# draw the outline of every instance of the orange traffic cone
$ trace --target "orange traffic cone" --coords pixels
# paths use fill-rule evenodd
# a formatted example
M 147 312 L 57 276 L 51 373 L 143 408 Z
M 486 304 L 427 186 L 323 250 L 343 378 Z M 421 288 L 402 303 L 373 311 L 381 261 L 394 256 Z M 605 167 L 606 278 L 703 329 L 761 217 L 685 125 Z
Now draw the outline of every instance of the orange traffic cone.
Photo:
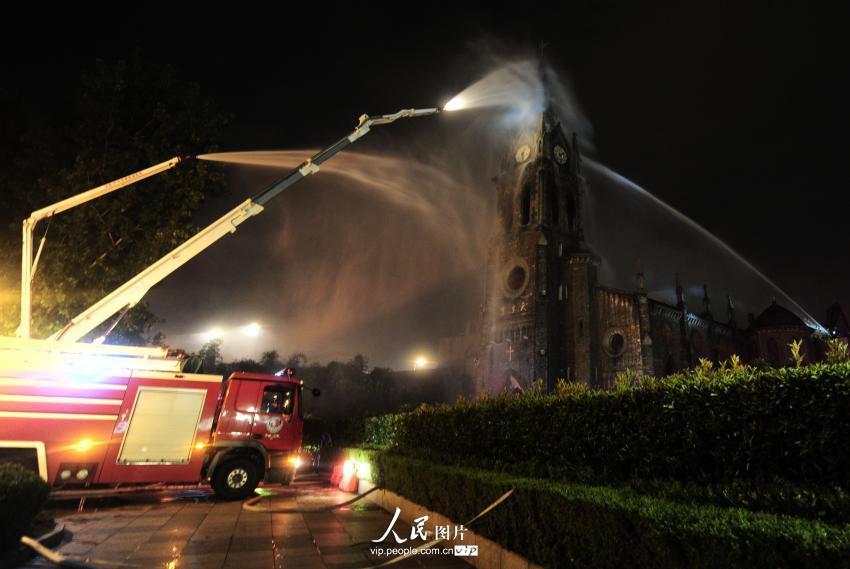
M 352 461 L 345 461 L 342 470 L 342 477 L 338 487 L 343 491 L 348 492 L 356 492 L 358 489 L 358 479 L 356 475 L 355 463 Z

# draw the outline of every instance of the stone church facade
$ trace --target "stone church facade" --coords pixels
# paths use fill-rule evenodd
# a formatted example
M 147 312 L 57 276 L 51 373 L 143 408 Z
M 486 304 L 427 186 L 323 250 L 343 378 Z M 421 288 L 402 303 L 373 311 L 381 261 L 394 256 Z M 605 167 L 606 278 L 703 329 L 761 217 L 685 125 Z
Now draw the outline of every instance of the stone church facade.
M 726 319 L 715 320 L 707 287 L 697 312 L 688 303 L 678 278 L 675 305 L 648 297 L 640 267 L 636 270 L 634 291 L 610 289 L 598 281 L 597 270 L 601 260 L 585 241 L 582 210 L 589 185 L 582 174 L 582 160 L 575 133 L 569 138 L 555 115 L 546 109 L 534 132 L 519 134 L 503 162 L 502 172 L 496 179 L 498 226 L 488 254 L 488 279 L 478 327 L 461 336 L 441 339 L 441 356 L 445 364 L 463 367 L 474 379 L 478 393 L 527 388 L 534 380 L 543 379 L 551 390 L 559 379 L 584 382 L 597 387 L 611 387 L 617 374 L 628 369 L 640 375 L 662 375 L 695 365 L 701 357 L 721 362 L 735 352 L 750 361 L 760 357 L 777 366 L 786 363 L 788 341 L 804 338 L 806 351 L 816 360 L 819 347 L 812 330 L 790 311 L 774 303 L 744 329 L 737 325 L 732 298 L 724 299 Z

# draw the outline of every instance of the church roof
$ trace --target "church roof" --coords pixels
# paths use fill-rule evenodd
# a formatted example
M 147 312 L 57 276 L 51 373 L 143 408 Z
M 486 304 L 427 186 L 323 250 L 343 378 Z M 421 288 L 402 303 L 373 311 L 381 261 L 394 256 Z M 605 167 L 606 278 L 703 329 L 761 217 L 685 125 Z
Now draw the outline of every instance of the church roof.
M 783 328 L 792 327 L 807 328 L 806 324 L 801 319 L 788 309 L 774 302 L 760 314 L 751 324 L 750 329 L 777 328 Z

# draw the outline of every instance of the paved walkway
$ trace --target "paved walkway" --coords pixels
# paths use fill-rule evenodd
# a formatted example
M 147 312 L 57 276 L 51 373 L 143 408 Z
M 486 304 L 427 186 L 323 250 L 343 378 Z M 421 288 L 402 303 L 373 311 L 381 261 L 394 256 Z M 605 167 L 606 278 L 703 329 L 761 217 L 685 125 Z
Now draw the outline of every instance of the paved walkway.
M 146 568 L 332 569 L 365 568 L 380 564 L 382 560 L 371 555 L 372 539 L 378 539 L 390 523 L 392 516 L 365 500 L 345 508 L 317 513 L 282 513 L 244 511 L 241 502 L 219 502 L 204 491 L 153 494 L 104 504 L 90 499 L 85 512 L 56 513 L 71 535 L 58 549 L 61 553 L 107 568 Z M 329 487 L 323 479 L 307 477 L 297 481 L 290 488 L 274 487 L 282 493 L 264 500 L 271 508 L 308 509 L 346 501 L 353 496 Z M 469 567 L 459 557 L 420 555 L 391 566 L 398 569 L 416 567 L 464 569 Z M 21 568 L 42 569 L 51 565 L 40 557 Z M 400 535 L 410 534 L 410 529 L 399 521 L 396 528 Z M 392 539 L 386 546 L 394 546 Z

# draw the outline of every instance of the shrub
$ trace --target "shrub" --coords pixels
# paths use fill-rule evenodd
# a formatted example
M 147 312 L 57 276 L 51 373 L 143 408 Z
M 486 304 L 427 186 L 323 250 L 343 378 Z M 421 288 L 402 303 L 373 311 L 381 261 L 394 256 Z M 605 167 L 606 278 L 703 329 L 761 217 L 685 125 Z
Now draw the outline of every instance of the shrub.
M 35 517 L 45 504 L 50 490 L 49 485 L 33 472 L 17 464 L 7 463 L 0 463 L 0 550 L 12 547 L 20 537 L 29 527 Z
M 711 484 L 737 481 L 810 483 L 846 485 L 850 474 L 850 394 L 850 364 L 822 364 L 762 371 L 740 365 L 718 369 L 708 365 L 666 378 L 643 382 L 637 387 L 603 391 L 562 390 L 561 394 L 516 397 L 502 396 L 451 405 L 422 406 L 412 412 L 372 418 L 367 421 L 363 440 L 367 445 L 449 464 L 466 465 L 562 480 L 609 482 L 664 478 Z
M 840 363 L 848 361 L 848 344 L 844 339 L 838 338 L 831 338 L 826 341 L 827 348 L 825 358 L 828 363 Z
M 553 568 L 735 568 L 829 568 L 846 566 L 850 555 L 850 529 L 793 517 L 750 512 L 741 509 L 678 503 L 656 496 L 642 496 L 629 489 L 553 482 L 459 467 L 444 466 L 378 451 L 357 454 L 357 460 L 370 459 L 372 475 L 380 485 L 430 509 L 437 511 L 460 523 L 465 522 L 510 488 L 514 489 L 513 496 L 472 525 L 474 531 L 535 562 Z
M 802 340 L 798 339 L 790 342 L 789 346 L 793 362 L 796 368 L 802 365 L 806 355 L 802 351 Z

